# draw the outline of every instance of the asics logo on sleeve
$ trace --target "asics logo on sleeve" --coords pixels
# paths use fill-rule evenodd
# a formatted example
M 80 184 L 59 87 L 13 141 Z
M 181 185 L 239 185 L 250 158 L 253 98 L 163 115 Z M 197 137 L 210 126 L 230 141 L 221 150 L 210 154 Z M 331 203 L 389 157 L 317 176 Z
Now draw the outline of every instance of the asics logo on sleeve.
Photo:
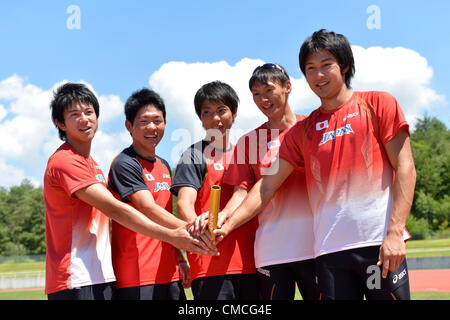
M 360 112 L 353 112 L 355 113 L 347 114 L 343 119 L 343 121 L 347 121 L 346 120 L 354 117 L 360 114 L 358 113 Z
M 346 134 L 354 133 L 354 132 L 351 127 L 351 124 L 348 124 L 344 127 L 342 127 L 335 130 L 336 131 L 325 132 L 323 135 L 322 141 L 319 143 L 319 147 L 320 146 L 331 140 L 333 140 L 337 138 Z

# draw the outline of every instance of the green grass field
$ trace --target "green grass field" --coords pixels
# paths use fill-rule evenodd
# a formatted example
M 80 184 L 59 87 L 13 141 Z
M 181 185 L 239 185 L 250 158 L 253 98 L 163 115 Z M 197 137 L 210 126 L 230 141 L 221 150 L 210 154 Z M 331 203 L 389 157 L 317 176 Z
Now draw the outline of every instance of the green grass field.
M 418 240 L 408 241 L 406 245 L 407 251 L 407 258 L 418 257 L 450 256 L 450 238 L 446 239 Z M 0 273 L 38 271 L 45 270 L 45 262 L 25 262 L 23 263 L 4 263 L 0 264 Z M 45 300 L 47 299 L 42 290 L 34 290 L 6 292 L 0 292 L 0 300 Z M 412 300 L 450 300 L 450 292 L 446 293 L 432 292 L 412 292 Z M 192 294 L 190 288 L 186 292 L 187 299 L 192 301 Z M 300 300 L 301 296 L 297 289 L 295 300 Z
M 0 300 L 48 300 L 42 289 L 38 290 L 19 291 L 9 292 L 0 292 Z M 412 300 L 450 300 L 450 292 L 412 292 L 411 295 Z M 192 294 L 190 290 L 186 290 L 186 293 L 188 300 L 192 300 Z M 295 300 L 301 300 L 301 296 L 297 290 Z
M 446 239 L 421 240 L 408 241 L 406 244 L 407 254 L 407 258 L 429 257 L 440 256 L 450 256 L 450 238 Z

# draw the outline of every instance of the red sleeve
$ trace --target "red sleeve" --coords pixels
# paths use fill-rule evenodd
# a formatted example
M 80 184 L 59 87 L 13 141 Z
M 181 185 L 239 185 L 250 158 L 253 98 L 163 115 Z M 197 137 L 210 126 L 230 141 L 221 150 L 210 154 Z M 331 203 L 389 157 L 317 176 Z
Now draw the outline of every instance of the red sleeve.
M 52 178 L 53 182 L 59 185 L 65 191 L 68 196 L 72 196 L 77 191 L 88 186 L 99 182 L 93 172 L 89 170 L 89 165 L 88 161 L 80 156 L 75 156 L 73 157 L 63 157 L 59 159 L 55 159 L 54 164 L 55 164 L 51 171 Z
M 409 126 L 401 109 L 397 101 L 393 96 L 386 92 L 374 92 L 373 94 L 371 103 L 376 113 L 377 122 L 379 127 L 378 130 L 378 134 L 382 144 L 385 144 L 394 138 L 398 132 L 401 128 L 405 128 L 410 135 Z
M 247 134 L 239 139 L 235 148 L 233 152 L 233 160 L 226 171 L 224 175 L 223 182 L 230 185 L 239 186 L 247 190 L 250 190 L 256 182 L 257 180 L 251 164 L 250 165 L 249 152 L 249 141 L 246 141 Z
M 304 160 L 302 151 L 301 146 L 301 122 L 299 122 L 291 128 L 286 134 L 282 143 L 280 147 L 279 154 L 279 158 L 284 160 L 288 162 L 296 169 L 304 168 Z

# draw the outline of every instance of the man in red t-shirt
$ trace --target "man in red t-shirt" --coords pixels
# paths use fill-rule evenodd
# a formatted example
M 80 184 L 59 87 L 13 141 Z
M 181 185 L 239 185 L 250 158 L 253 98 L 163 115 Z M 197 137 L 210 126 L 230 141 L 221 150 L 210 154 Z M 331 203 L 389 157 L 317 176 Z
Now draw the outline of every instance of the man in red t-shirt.
M 49 299 L 108 299 L 112 297 L 115 285 L 115 278 L 112 267 L 109 234 L 109 217 L 133 230 L 148 236 L 157 237 L 177 247 L 205 254 L 216 254 L 215 250 L 208 249 L 201 241 L 192 238 L 185 226 L 174 229 L 169 229 L 154 223 L 137 210 L 117 200 L 106 188 L 106 182 L 101 170 L 90 155 L 91 145 L 98 125 L 99 105 L 96 96 L 83 84 L 67 83 L 58 88 L 51 103 L 52 119 L 58 130 L 60 138 L 65 141 L 49 159 L 44 177 L 44 195 L 46 207 L 46 234 L 47 244 L 46 267 L 46 284 L 45 291 Z
M 413 198 L 415 179 L 415 170 L 410 146 L 408 125 L 400 108 L 392 96 L 384 92 L 351 92 L 350 81 L 354 73 L 354 61 L 350 45 L 344 36 L 320 29 L 305 41 L 300 51 L 300 67 L 310 87 L 321 100 L 321 106 L 303 121 L 297 123 L 286 135 L 280 151 L 277 174 L 269 176 L 264 176 L 252 189 L 243 203 L 221 229 L 216 231 L 217 236 L 226 236 L 228 232 L 249 219 L 268 202 L 274 193 L 294 169 L 305 168 L 309 197 L 314 216 L 314 247 L 320 297 L 324 299 L 362 299 L 364 295 L 369 299 L 410 299 L 408 274 L 405 257 L 405 240 L 409 238 L 405 226 Z
M 264 300 L 293 300 L 295 295 L 296 284 L 304 300 L 314 300 L 318 298 L 313 247 L 313 218 L 307 194 L 304 170 L 295 170 L 277 191 L 268 205 L 257 214 L 258 224 L 255 239 L 255 263 L 257 270 L 259 289 L 259 297 Z M 240 138 L 234 152 L 234 158 L 224 176 L 224 183 L 234 186 L 235 193 L 231 201 L 221 212 L 224 221 L 245 197 L 247 193 L 262 176 L 273 174 L 277 171 L 271 165 L 278 155 L 279 149 L 287 133 L 297 122 L 302 120 L 306 116 L 293 114 L 290 106 L 289 98 L 292 88 L 289 76 L 283 67 L 274 63 L 266 63 L 256 68 L 249 79 L 249 87 L 255 103 L 263 114 L 267 117 L 267 121 Z
M 171 190 L 178 197 L 177 202 L 178 216 L 188 222 L 196 221 L 197 216 L 209 210 L 211 185 L 221 185 L 221 193 L 219 210 L 223 209 L 233 194 L 233 186 L 222 183 L 223 175 L 227 171 L 232 158 L 234 146 L 229 142 L 229 131 L 237 114 L 237 109 L 239 100 L 236 93 L 229 85 L 219 81 L 204 84 L 197 92 L 194 99 L 195 110 L 207 132 L 205 139 L 190 146 L 183 154 L 177 166 Z M 192 280 L 192 290 L 195 300 L 254 300 L 258 297 L 253 248 L 257 223 L 256 218 L 249 221 L 231 233 L 229 237 L 216 246 L 221 255 L 214 257 L 188 253 L 188 259 L 190 266 L 190 276 Z

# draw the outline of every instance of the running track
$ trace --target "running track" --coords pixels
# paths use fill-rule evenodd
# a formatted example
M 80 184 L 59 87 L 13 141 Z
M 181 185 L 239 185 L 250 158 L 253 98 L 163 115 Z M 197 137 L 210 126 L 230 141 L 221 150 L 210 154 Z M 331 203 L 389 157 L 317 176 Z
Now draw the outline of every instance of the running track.
M 450 269 L 434 269 L 432 270 L 409 270 L 410 287 L 410 291 L 421 292 L 450 292 Z

